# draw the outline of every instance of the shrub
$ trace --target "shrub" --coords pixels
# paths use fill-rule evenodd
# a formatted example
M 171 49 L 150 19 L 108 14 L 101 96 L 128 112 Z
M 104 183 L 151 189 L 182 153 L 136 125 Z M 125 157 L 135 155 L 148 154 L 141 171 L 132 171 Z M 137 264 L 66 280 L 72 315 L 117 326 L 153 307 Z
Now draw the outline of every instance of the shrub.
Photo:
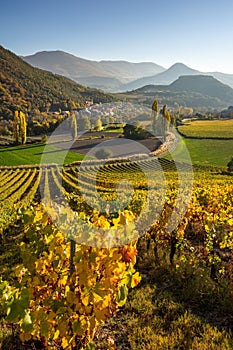
M 104 159 L 112 157 L 112 151 L 110 149 L 104 148 L 102 148 L 97 151 L 95 153 L 96 158 L 100 159 Z

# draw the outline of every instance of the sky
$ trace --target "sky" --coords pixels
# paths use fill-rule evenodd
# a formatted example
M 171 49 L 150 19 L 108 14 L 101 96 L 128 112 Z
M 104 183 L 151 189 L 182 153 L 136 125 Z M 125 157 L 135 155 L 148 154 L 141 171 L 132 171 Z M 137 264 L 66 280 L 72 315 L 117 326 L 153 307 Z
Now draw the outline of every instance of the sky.
M 161 65 L 166 68 L 177 62 L 181 62 L 195 69 L 205 72 L 217 71 L 233 74 L 233 0 L 227 0 L 185 0 L 69 0 L 1 0 L 0 9 L 0 45 L 19 55 L 29 55 L 41 51 L 62 50 L 83 58 L 95 60 L 126 60 L 134 62 L 153 62 Z

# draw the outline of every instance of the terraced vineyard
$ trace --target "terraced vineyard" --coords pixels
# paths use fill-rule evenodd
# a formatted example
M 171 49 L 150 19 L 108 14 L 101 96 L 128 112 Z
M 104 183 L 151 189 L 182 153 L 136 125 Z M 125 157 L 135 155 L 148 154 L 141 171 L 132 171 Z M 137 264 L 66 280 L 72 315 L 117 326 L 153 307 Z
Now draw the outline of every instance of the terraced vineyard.
M 92 196 L 97 192 L 106 197 L 111 196 L 115 193 L 116 185 L 123 177 L 133 183 L 134 189 L 142 191 L 142 188 L 145 181 L 145 177 L 140 167 L 147 171 L 155 171 L 159 163 L 150 159 L 141 161 L 138 163 L 127 161 L 117 162 L 113 162 L 103 165 L 97 163 L 90 165 L 82 166 L 80 176 L 80 164 L 66 165 L 62 168 L 57 165 L 40 166 L 4 167 L 0 168 L 0 201 L 1 205 L 0 224 L 0 228 L 4 227 L 5 223 L 9 224 L 9 220 L 15 218 L 16 209 L 28 206 L 32 203 L 40 200 L 46 197 L 47 200 L 54 200 L 58 198 L 74 199 L 81 198 L 80 188 L 88 195 Z M 172 163 L 164 160 L 160 162 L 165 170 L 167 165 L 171 168 Z M 137 181 L 135 181 L 135 171 L 137 174 Z
M 195 220 L 199 221 L 198 230 L 203 230 L 203 238 L 208 230 L 212 232 L 219 231 L 220 236 L 217 245 L 219 249 L 222 241 L 227 242 L 226 246 L 230 248 L 232 244 L 232 236 L 228 237 L 228 233 L 232 230 L 233 184 L 232 176 L 214 175 L 210 173 L 197 172 L 189 207 L 185 204 L 190 193 L 191 182 L 179 192 L 180 181 L 193 181 L 189 178 L 190 166 L 184 163 L 176 164 L 165 159 L 147 158 L 135 162 L 127 160 L 110 161 L 104 164 L 96 162 L 76 163 L 60 167 L 55 164 L 51 165 L 14 167 L 1 167 L 0 172 L 0 199 L 1 203 L 0 224 L 1 231 L 17 218 L 17 211 L 41 200 L 45 203 L 52 203 L 59 206 L 64 204 L 77 213 L 85 212 L 90 218 L 93 214 L 93 210 L 102 215 L 114 217 L 118 212 L 126 209 L 131 211 L 135 216 L 140 218 L 141 212 L 145 212 L 139 221 L 141 230 L 147 231 L 152 225 L 155 229 L 157 236 L 169 237 L 165 230 L 173 221 L 177 220 L 175 212 L 179 213 L 181 219 L 178 228 L 173 225 L 177 235 L 182 238 L 189 227 L 195 224 Z M 143 222 L 148 222 L 147 228 Z M 216 214 L 212 216 L 215 209 Z M 196 235 L 194 231 L 192 238 Z M 146 207 L 149 202 L 149 209 Z M 223 235 L 224 226 L 226 228 Z M 177 209 L 173 210 L 176 205 Z
M 96 327 L 99 322 L 107 319 L 102 309 L 106 311 L 105 297 L 116 308 L 116 300 L 111 291 L 114 281 L 118 281 L 114 288 L 121 306 L 125 303 L 128 289 L 137 285 L 140 280 L 138 273 L 133 269 L 138 248 L 138 262 L 142 275 L 154 274 L 154 267 L 163 269 L 163 263 L 168 264 L 171 274 L 178 273 L 182 275 L 182 285 L 188 275 L 191 280 L 199 278 L 198 300 L 204 298 L 203 284 L 219 295 L 224 296 L 224 306 L 218 305 L 219 318 L 224 314 L 225 329 L 229 329 L 233 310 L 230 301 L 232 296 L 233 200 L 233 177 L 214 170 L 195 169 L 193 182 L 191 165 L 150 157 L 139 160 L 110 160 L 103 164 L 97 161 L 68 164 L 61 167 L 55 164 L 37 166 L 5 167 L 0 168 L 0 198 L 1 204 L 0 223 L 2 245 L 0 257 L 0 271 L 2 276 L 11 283 L 17 279 L 23 289 L 34 290 L 30 305 L 15 299 L 16 307 L 9 301 L 11 312 L 4 322 L 19 322 L 20 316 L 14 310 L 22 306 L 22 316 L 29 312 L 33 317 L 34 323 L 23 327 L 21 340 L 37 339 L 42 340 L 41 331 L 51 344 L 51 349 L 64 348 L 72 337 L 69 332 L 77 332 L 84 345 L 88 341 L 85 330 L 70 327 L 71 322 L 68 318 L 60 328 L 60 312 L 54 303 L 61 303 L 62 309 L 72 314 L 77 323 L 77 317 L 95 319 L 95 323 L 85 327 Z M 77 292 L 73 298 L 69 298 L 71 291 L 69 277 L 71 246 L 64 231 L 55 229 L 51 222 L 56 223 L 58 213 L 62 229 L 71 228 L 72 236 L 78 234 L 75 271 Z M 89 288 L 89 276 L 97 286 L 104 270 L 106 274 L 103 285 L 106 295 L 100 294 L 95 296 L 94 302 L 85 294 Z M 100 238 L 104 242 L 104 231 L 113 244 L 111 254 L 116 254 L 116 261 L 103 249 L 94 244 Z M 39 314 L 35 309 L 46 308 L 51 303 L 53 321 L 47 320 L 45 332 Z M 3 308 L 8 293 L 15 295 L 22 295 L 5 281 L 0 283 L 2 290 L 9 288 L 0 298 Z M 89 226 L 80 233 L 80 226 L 73 221 L 70 212 L 79 214 Z M 116 237 L 111 237 L 107 234 L 116 227 L 121 229 Z M 76 307 L 72 302 L 80 297 L 79 316 Z M 31 260 L 37 258 L 37 270 L 31 268 Z M 124 277 L 123 271 L 135 276 L 135 280 Z M 38 203 L 42 201 L 48 211 L 49 217 Z M 37 304 L 39 293 L 45 304 Z M 224 342 L 230 344 L 230 336 L 226 335 Z M 122 270 L 121 274 L 122 282 L 119 281 L 119 266 Z M 21 271 L 26 271 L 25 279 L 22 279 Z M 96 237 L 96 232 L 101 229 L 101 236 Z M 166 276 L 162 277 L 166 289 Z M 24 266 L 18 267 L 23 258 Z M 48 295 L 42 291 L 49 289 Z M 13 244 L 10 239 L 14 233 Z M 15 236 L 19 245 L 15 245 Z M 88 305 L 95 305 L 91 310 Z M 115 267 L 112 272 L 107 269 Z M 148 260 L 151 267 L 146 266 Z M 20 274 L 15 277 L 15 271 Z M 133 236 L 135 230 L 138 235 Z M 67 332 L 63 332 L 64 326 Z

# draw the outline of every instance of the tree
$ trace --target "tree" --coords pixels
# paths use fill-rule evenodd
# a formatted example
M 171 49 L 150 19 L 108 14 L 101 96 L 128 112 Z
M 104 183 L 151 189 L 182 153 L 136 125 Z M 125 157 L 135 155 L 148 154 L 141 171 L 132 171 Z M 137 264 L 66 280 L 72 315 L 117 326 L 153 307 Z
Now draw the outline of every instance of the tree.
M 15 143 L 18 144 L 19 144 L 19 137 L 20 133 L 19 124 L 20 126 L 19 121 L 19 113 L 20 113 L 17 109 L 14 113 L 13 131 L 14 135 Z
M 112 157 L 112 151 L 110 149 L 106 148 L 101 148 L 95 152 L 95 154 L 96 158 L 101 159 L 106 159 Z
M 71 99 L 67 100 L 67 107 L 69 111 L 71 111 L 75 109 L 76 107 L 76 106 L 75 102 Z
M 158 118 L 158 110 L 159 112 L 158 105 L 158 101 L 155 99 L 152 105 L 152 124 L 151 124 L 153 132 L 156 133 L 156 130 Z
M 96 131 L 101 131 L 103 129 L 102 122 L 100 118 L 98 118 L 96 122 L 96 128 L 95 126 Z
M 77 121 L 75 113 L 74 112 L 71 116 L 71 132 L 72 138 L 74 141 L 77 137 Z
M 166 117 L 167 111 L 167 107 L 166 103 L 163 107 L 162 111 L 162 115 L 165 117 Z
M 17 110 L 17 111 L 14 112 L 14 119 L 13 126 L 14 136 L 16 144 L 25 144 L 26 142 L 27 125 L 26 120 L 25 114 L 22 112 Z
M 233 156 L 232 158 L 228 163 L 227 165 L 228 169 L 229 172 L 233 172 Z
M 21 144 L 25 144 L 26 143 L 27 135 L 27 127 L 25 114 L 23 112 L 19 112 L 20 120 L 20 142 Z
M 158 101 L 155 99 L 152 105 L 152 111 L 153 111 L 157 113 L 158 113 Z
M 173 114 L 171 115 L 170 116 L 170 124 L 174 127 L 178 126 L 177 125 L 177 119 L 175 115 Z
M 171 117 L 169 111 L 168 113 L 166 103 L 163 107 L 162 112 L 162 114 L 164 118 L 164 135 L 169 129 L 171 121 Z
M 86 131 L 90 130 L 91 126 L 89 118 L 86 116 L 80 116 L 78 119 L 77 124 L 78 130 L 82 131 Z
M 152 135 L 151 133 L 150 133 L 145 129 L 141 127 L 139 123 L 138 122 L 136 126 L 134 125 L 126 124 L 123 129 L 124 136 L 129 139 L 139 140 L 143 139 L 147 139 L 153 136 Z

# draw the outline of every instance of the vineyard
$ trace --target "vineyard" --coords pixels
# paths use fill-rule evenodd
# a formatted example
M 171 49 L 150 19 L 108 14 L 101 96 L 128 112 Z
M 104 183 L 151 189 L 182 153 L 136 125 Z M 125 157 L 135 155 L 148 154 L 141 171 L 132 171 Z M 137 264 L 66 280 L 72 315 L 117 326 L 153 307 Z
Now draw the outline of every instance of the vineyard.
M 185 124 L 179 126 L 179 131 L 186 137 L 200 138 L 225 139 L 232 139 L 233 137 L 233 120 L 199 120 L 197 121 L 193 121 L 190 123 L 183 123 Z
M 55 164 L 37 166 L 1 167 L 0 172 L 0 225 L 2 246 L 0 253 L 0 267 L 3 280 L 0 286 L 1 313 L 5 324 L 19 327 L 21 341 L 29 346 L 33 340 L 39 342 L 39 348 L 60 349 L 94 349 L 93 339 L 100 324 L 116 313 L 126 302 L 128 290 L 137 286 L 142 277 L 142 285 L 151 278 L 152 269 L 156 272 L 166 263 L 175 278 L 176 273 L 183 274 L 183 279 L 200 275 L 213 290 L 223 295 L 226 307 L 221 310 L 225 314 L 223 328 L 229 332 L 232 324 L 232 296 L 233 284 L 232 273 L 233 255 L 233 177 L 215 172 L 195 169 L 193 187 L 188 207 L 183 208 L 190 191 L 190 186 L 184 186 L 183 193 L 179 194 L 180 180 L 186 178 L 189 182 L 190 166 L 184 163 L 177 164 L 168 160 L 149 157 L 138 161 L 128 160 L 102 162 L 73 163 L 61 167 Z M 215 349 L 230 349 L 233 343 L 227 334 L 224 339 L 224 347 L 211 347 Z M 165 349 L 158 340 L 153 344 L 160 349 Z M 154 349 L 148 343 L 143 348 L 140 344 L 139 349 Z M 109 340 L 106 349 L 116 349 Z M 195 349 L 204 348 L 201 339 Z M 199 297 L 204 299 L 206 292 L 200 291 Z M 70 238 L 77 241 L 75 245 L 70 244 Z M 124 349 L 137 349 L 128 345 Z M 180 220 L 175 225 L 177 214 Z M 198 341 L 193 334 L 193 341 Z M 146 266 L 150 260 L 151 267 Z
M 85 172 L 86 178 L 80 181 L 78 178 L 79 166 L 65 166 L 61 169 L 58 165 L 42 166 L 2 167 L 0 171 L 0 180 L 1 184 L 0 193 L 0 197 L 2 209 L 1 213 L 2 217 L 1 222 L 4 226 L 3 218 L 7 215 L 11 216 L 14 212 L 13 206 L 22 207 L 29 205 L 36 198 L 40 198 L 44 196 L 44 193 L 40 194 L 40 188 L 48 194 L 47 199 L 54 199 L 54 196 L 58 194 L 67 195 L 70 193 L 79 194 L 79 186 L 90 187 L 89 192 L 95 191 L 95 183 L 91 185 L 93 179 L 96 174 L 96 168 L 99 172 L 100 184 L 97 186 L 98 190 L 102 190 L 105 192 L 111 192 L 111 188 L 114 189 L 115 184 L 122 176 L 122 170 L 130 179 L 130 174 L 135 172 L 139 168 L 135 164 L 128 162 L 120 163 L 110 164 L 102 167 L 92 166 L 87 166 L 88 171 Z M 148 167 L 153 167 L 153 163 L 148 161 Z

